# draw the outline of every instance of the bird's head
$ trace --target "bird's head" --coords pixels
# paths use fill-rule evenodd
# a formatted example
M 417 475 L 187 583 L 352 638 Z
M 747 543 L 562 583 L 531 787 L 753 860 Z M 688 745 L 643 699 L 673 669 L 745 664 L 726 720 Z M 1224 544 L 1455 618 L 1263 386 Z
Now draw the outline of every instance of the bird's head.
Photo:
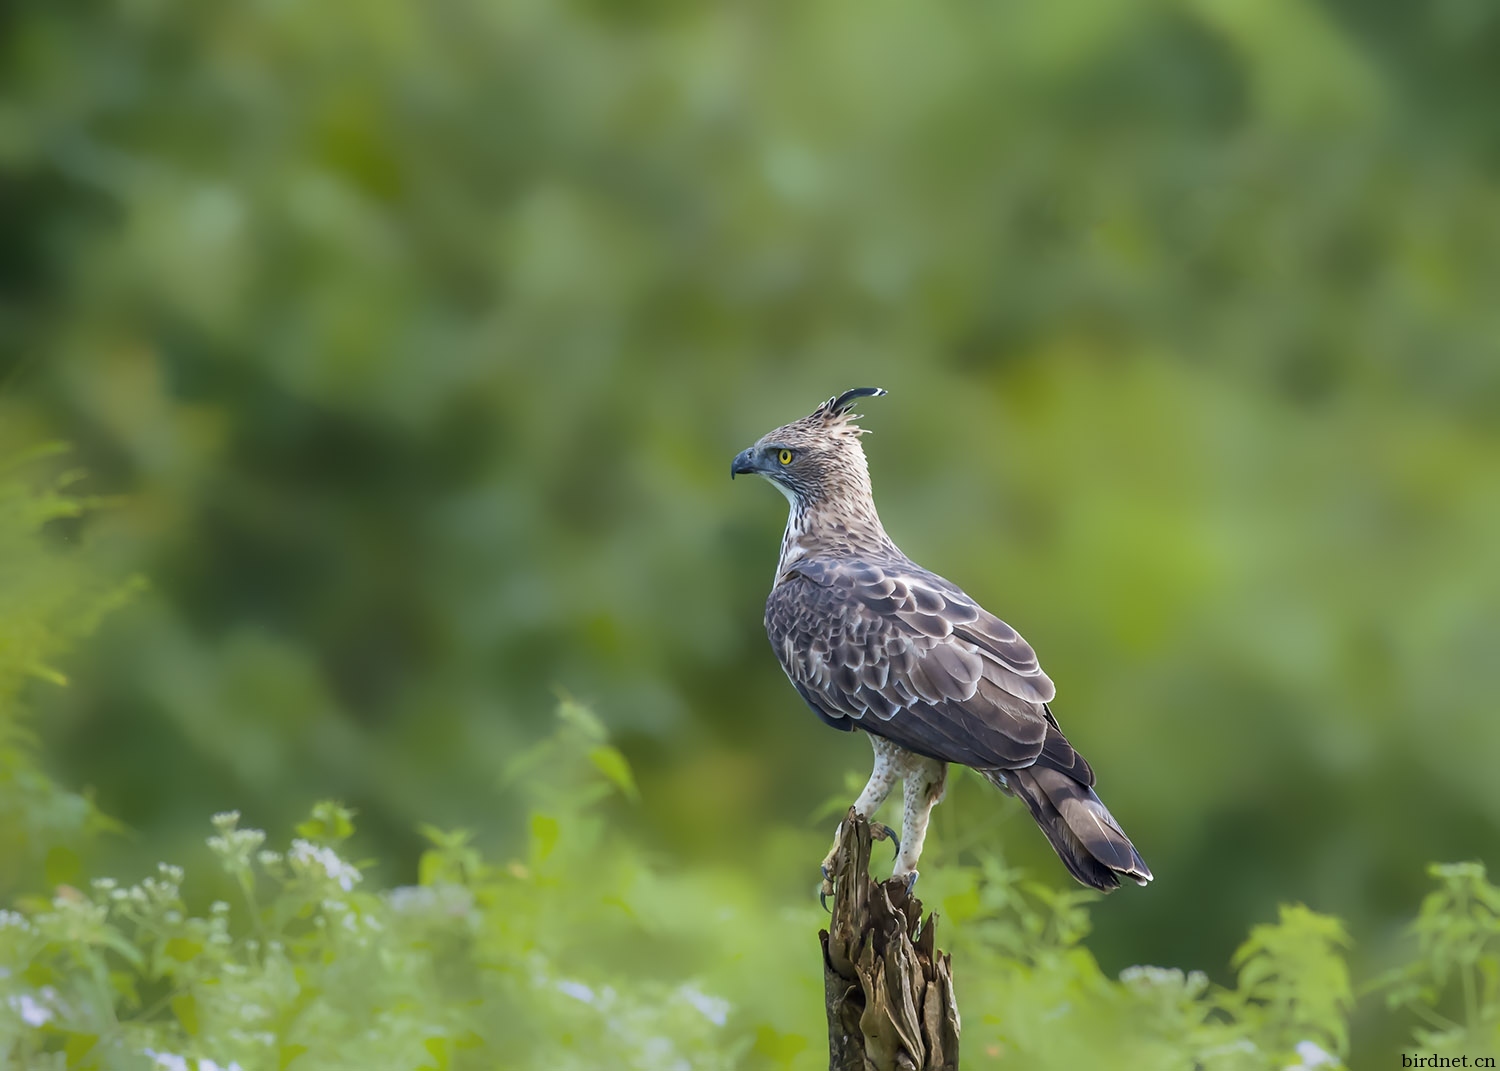
M 885 395 L 885 389 L 860 386 L 828 400 L 808 415 L 769 432 L 733 459 L 730 475 L 751 474 L 763 476 L 779 488 L 794 505 L 804 506 L 833 497 L 855 494 L 869 495 L 868 469 L 859 438 L 864 431 L 853 422 L 859 417 L 851 411 L 857 399 Z

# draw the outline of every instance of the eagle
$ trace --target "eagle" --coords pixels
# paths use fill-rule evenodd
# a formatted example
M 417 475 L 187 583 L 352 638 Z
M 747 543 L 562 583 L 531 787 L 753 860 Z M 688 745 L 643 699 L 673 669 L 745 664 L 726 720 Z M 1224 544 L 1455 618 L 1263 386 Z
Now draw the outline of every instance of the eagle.
M 768 433 L 733 459 L 731 475 L 752 474 L 767 478 L 791 504 L 764 620 L 770 643 L 792 685 L 821 720 L 842 731 L 864 730 L 874 748 L 873 770 L 853 809 L 868 820 L 885 801 L 899 778 L 905 785 L 900 839 L 887 826 L 873 826 L 875 838 L 897 840 L 893 878 L 914 884 L 931 811 L 944 795 L 948 763 L 968 766 L 1006 793 L 1020 798 L 1070 873 L 1083 884 L 1106 892 L 1119 886 L 1122 875 L 1144 886 L 1153 874 L 1095 791 L 1095 772 L 1063 734 L 1050 706 L 1056 691 L 1028 642 L 954 583 L 912 562 L 888 536 L 876 512 L 855 401 L 887 393 L 879 388 L 861 386 L 829 399 L 807 415 Z M 829 879 L 838 841 L 823 863 L 824 896 L 832 892 Z

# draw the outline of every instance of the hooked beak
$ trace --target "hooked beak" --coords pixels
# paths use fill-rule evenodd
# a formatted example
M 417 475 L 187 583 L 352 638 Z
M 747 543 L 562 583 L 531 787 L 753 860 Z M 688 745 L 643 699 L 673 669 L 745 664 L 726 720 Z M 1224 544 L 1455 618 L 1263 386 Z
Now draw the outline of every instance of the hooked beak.
M 747 449 L 734 456 L 731 467 L 731 480 L 738 474 L 745 474 L 756 473 L 758 469 L 752 458 L 752 450 Z

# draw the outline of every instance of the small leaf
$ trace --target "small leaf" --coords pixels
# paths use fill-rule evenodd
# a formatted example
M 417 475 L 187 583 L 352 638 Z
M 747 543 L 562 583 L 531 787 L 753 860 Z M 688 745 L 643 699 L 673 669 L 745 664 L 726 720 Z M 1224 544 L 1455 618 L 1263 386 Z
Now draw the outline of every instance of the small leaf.
M 619 750 L 609 745 L 600 745 L 589 752 L 589 759 L 599 771 L 620 789 L 627 798 L 635 801 L 640 797 L 628 762 Z
M 80 860 L 76 853 L 63 845 L 54 845 L 45 855 L 44 870 L 47 883 L 52 886 L 69 885 L 76 881 L 80 868 Z
M 532 856 L 535 863 L 544 862 L 554 851 L 560 835 L 560 826 L 558 820 L 552 816 L 538 813 L 531 816 Z
M 192 993 L 185 993 L 171 998 L 170 1007 L 185 1031 L 190 1036 L 197 1036 L 200 1027 L 196 1000 Z
M 565 725 L 577 729 L 587 738 L 601 741 L 607 738 L 608 733 L 603 723 L 589 710 L 577 701 L 565 696 L 559 704 L 557 712 L 559 718 Z
M 65 1055 L 66 1065 L 69 1069 L 80 1069 L 84 1066 L 83 1060 L 94 1048 L 98 1040 L 98 1034 L 72 1033 L 68 1037 L 63 1050 Z M 96 1062 L 91 1060 L 88 1066 L 97 1066 Z
M 121 955 L 125 960 L 138 969 L 144 968 L 145 959 L 141 951 L 134 944 L 115 929 L 106 927 L 100 935 L 99 940 L 107 947 Z
M 19 451 L 8 456 L 0 461 L 0 473 L 12 471 L 46 458 L 65 453 L 71 450 L 72 446 L 69 442 L 58 440 L 50 440 Z
M 447 850 L 454 850 L 462 848 L 468 845 L 474 836 L 470 830 L 460 828 L 450 831 L 445 831 L 435 826 L 425 823 L 418 825 L 418 830 L 434 847 Z
M 762 1024 L 758 1029 L 753 1051 L 779 1064 L 788 1065 L 808 1047 L 808 1039 L 802 1035 L 790 1033 L 781 1033 L 769 1024 Z
M 335 801 L 326 800 L 316 803 L 309 818 L 295 827 L 298 834 L 305 839 L 329 843 L 337 843 L 349 838 L 354 832 L 353 818 L 356 812 Z
M 141 1003 L 134 973 L 122 971 L 112 971 L 109 975 L 111 988 L 118 994 L 126 1007 L 134 1009 L 140 1007 Z
M 34 662 L 27 667 L 28 673 L 46 682 L 65 688 L 69 683 L 67 677 L 61 672 L 41 662 Z
M 168 940 L 164 947 L 164 951 L 169 957 L 184 963 L 189 962 L 202 953 L 204 947 L 201 942 L 181 937 L 175 937 Z
M 448 1038 L 439 1036 L 427 1038 L 422 1044 L 433 1060 L 430 1071 L 448 1071 L 451 1065 Z

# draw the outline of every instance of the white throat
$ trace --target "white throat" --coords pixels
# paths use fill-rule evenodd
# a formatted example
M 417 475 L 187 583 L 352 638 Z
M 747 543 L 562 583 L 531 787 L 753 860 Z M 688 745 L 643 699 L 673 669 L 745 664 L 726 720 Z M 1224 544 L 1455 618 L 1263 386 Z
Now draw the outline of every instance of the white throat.
M 767 478 L 769 482 L 788 500 L 789 512 L 773 583 L 778 582 L 781 576 L 790 565 L 806 556 L 807 550 L 801 544 L 800 539 L 804 532 L 805 514 L 799 510 L 797 498 L 793 492 L 777 481 Z

